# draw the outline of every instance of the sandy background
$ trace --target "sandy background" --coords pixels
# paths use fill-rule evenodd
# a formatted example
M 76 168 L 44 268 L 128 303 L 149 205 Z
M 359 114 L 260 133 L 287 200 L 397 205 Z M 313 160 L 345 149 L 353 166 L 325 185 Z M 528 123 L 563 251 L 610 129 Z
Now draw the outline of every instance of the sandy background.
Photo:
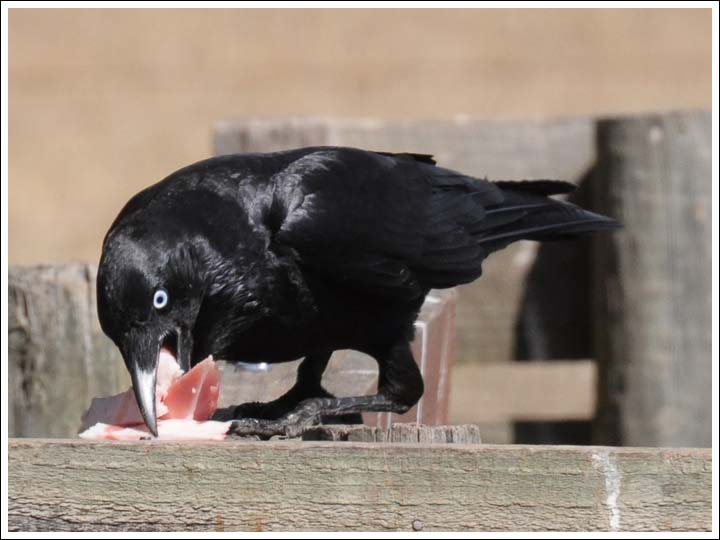
M 318 114 L 323 115 L 419 118 L 444 117 L 460 113 L 487 118 L 542 117 L 709 107 L 711 102 L 711 19 L 709 10 L 229 10 L 13 10 L 9 13 L 9 147 L 9 252 L 11 264 L 98 258 L 102 236 L 121 206 L 134 193 L 180 167 L 210 155 L 212 123 L 227 117 Z

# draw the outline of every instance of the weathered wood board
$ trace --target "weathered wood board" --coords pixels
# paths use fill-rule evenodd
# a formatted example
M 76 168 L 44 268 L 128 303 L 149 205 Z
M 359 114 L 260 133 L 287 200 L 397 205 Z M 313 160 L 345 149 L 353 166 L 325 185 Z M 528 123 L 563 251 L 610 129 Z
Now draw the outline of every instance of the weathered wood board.
M 431 443 L 478 444 L 482 443 L 479 427 L 473 424 L 457 425 L 444 425 L 432 426 L 410 423 L 393 423 L 387 428 L 379 426 L 361 425 L 323 425 L 307 428 L 302 435 L 302 440 L 311 441 L 339 441 L 385 443 Z
M 31 267 L 13 266 L 9 268 L 8 334 L 9 414 L 9 433 L 14 436 L 39 437 L 61 437 L 74 436 L 80 426 L 80 418 L 93 397 L 115 394 L 130 387 L 130 380 L 119 352 L 101 330 L 97 316 L 95 294 L 96 268 L 94 264 L 69 263 L 62 265 L 35 266 Z
M 450 414 L 455 423 L 482 423 L 524 421 L 590 420 L 594 417 L 596 406 L 597 367 L 593 360 L 521 362 L 480 365 L 467 364 L 454 367 L 451 379 Z
M 711 278 L 711 223 L 712 219 L 711 116 L 710 112 L 688 112 L 612 119 L 598 124 L 599 173 L 603 180 L 597 184 L 596 200 L 601 209 L 618 218 L 625 226 L 616 233 L 598 238 L 596 269 L 602 281 L 597 284 L 597 357 L 600 365 L 606 368 L 601 379 L 601 428 L 605 430 L 604 439 L 630 445 L 665 446 L 711 446 L 712 425 Z
M 489 446 L 454 444 L 394 444 L 290 441 L 274 442 L 173 443 L 169 442 L 116 443 L 14 439 L 9 442 L 9 530 L 116 531 L 136 530 L 285 531 L 295 530 L 370 531 L 509 531 L 516 530 L 591 531 L 698 531 L 711 529 L 711 453 L 709 449 L 659 449 L 592 447 Z

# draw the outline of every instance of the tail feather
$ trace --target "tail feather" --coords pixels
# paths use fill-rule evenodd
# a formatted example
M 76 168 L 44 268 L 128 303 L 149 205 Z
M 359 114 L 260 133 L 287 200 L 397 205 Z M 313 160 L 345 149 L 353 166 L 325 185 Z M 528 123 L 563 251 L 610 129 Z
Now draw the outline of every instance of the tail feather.
M 518 191 L 527 194 L 543 195 L 546 196 L 551 195 L 566 194 L 570 193 L 576 189 L 575 184 L 558 180 L 532 180 L 506 181 L 496 181 L 492 182 L 503 190 Z
M 504 204 L 488 211 L 491 217 L 497 218 L 501 215 L 508 215 L 516 218 L 506 224 L 493 228 L 484 230 L 476 236 L 478 244 L 490 251 L 496 251 L 517 240 L 538 240 L 542 241 L 563 239 L 583 234 L 619 228 L 620 224 L 613 219 L 581 208 L 573 204 L 547 198 L 547 194 L 559 191 L 572 185 L 560 182 L 544 181 L 534 187 L 532 182 L 500 182 L 506 196 Z
M 482 263 L 488 255 L 518 240 L 554 240 L 592 232 L 618 228 L 619 224 L 611 218 L 587 211 L 573 204 L 549 198 L 553 195 L 569 193 L 576 187 L 572 184 L 553 180 L 488 182 L 473 180 L 448 170 L 436 168 L 433 179 L 433 191 L 427 210 L 421 255 L 413 262 L 412 269 L 419 282 L 428 287 L 441 288 L 470 282 L 480 276 Z
M 607 230 L 619 228 L 620 224 L 613 220 L 599 216 L 603 219 L 597 219 L 587 218 L 570 221 L 540 225 L 536 225 L 528 224 L 519 228 L 512 228 L 508 230 L 500 231 L 493 231 L 493 234 L 480 237 L 478 243 L 482 245 L 489 244 L 500 241 L 506 241 L 510 242 L 521 239 L 530 240 L 549 240 L 573 236 L 577 234 L 597 232 Z

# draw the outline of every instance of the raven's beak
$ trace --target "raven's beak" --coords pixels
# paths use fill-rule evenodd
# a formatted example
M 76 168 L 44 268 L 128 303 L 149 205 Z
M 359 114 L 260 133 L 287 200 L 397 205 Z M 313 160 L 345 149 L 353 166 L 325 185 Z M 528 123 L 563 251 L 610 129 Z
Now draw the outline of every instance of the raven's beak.
M 122 351 L 126 365 L 130 373 L 135 397 L 143 418 L 149 430 L 154 436 L 158 436 L 157 424 L 156 399 L 155 400 L 158 358 L 161 342 L 160 336 L 153 332 L 144 329 L 131 331 L 128 335 Z

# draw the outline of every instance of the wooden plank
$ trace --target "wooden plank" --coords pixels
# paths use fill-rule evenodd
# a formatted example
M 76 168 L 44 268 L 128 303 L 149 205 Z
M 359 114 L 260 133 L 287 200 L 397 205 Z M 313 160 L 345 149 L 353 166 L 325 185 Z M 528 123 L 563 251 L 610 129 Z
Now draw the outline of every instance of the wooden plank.
M 296 530 L 407 531 L 420 528 L 425 531 L 581 530 L 600 531 L 615 530 L 630 531 L 711 530 L 711 453 L 709 449 L 658 449 L 591 447 L 492 446 L 451 444 L 388 444 L 285 441 L 277 442 L 176 443 L 170 442 L 114 443 L 80 441 L 10 440 L 8 525 L 11 531 L 49 530 L 86 531 L 161 530 L 281 531 Z
M 311 441 L 348 441 L 352 442 L 431 443 L 481 444 L 480 429 L 475 425 L 430 426 L 411 423 L 393 423 L 389 429 L 375 426 L 359 425 L 322 425 L 306 429 L 302 436 L 302 440 Z
M 599 241 L 596 264 L 601 279 L 598 283 L 598 361 L 606 368 L 601 377 L 602 414 L 600 426 L 606 439 L 633 445 L 672 446 L 711 446 L 712 421 L 711 286 L 711 147 L 711 114 L 707 112 L 689 112 L 606 120 L 598 126 L 599 172 L 603 180 L 596 191 L 600 208 L 621 221 L 625 228 L 612 235 L 604 235 Z
M 55 437 L 74 436 L 79 429 L 81 416 L 93 397 L 112 394 L 126 389 L 130 383 L 122 358 L 114 345 L 101 331 L 97 317 L 95 295 L 96 266 L 91 264 L 72 263 L 63 265 L 23 267 L 14 265 L 9 268 L 8 337 L 9 363 L 9 433 L 15 436 L 34 436 Z
M 482 121 L 460 116 L 450 120 L 382 120 L 307 117 L 303 118 L 251 118 L 219 122 L 215 129 L 215 154 L 256 151 L 270 151 L 311 145 L 342 145 L 386 151 L 408 151 L 434 154 L 440 165 L 482 178 L 513 179 L 554 178 L 577 183 L 595 161 L 594 119 L 588 117 L 571 119 L 532 121 Z M 454 364 L 509 361 L 514 358 L 517 338 L 516 329 L 523 297 L 523 284 L 535 258 L 537 243 L 521 242 L 493 255 L 484 263 L 483 277 L 472 284 L 461 287 L 457 310 L 457 339 Z M 553 326 L 536 330 L 542 333 L 554 332 L 566 340 L 575 333 L 575 329 L 588 326 L 588 310 L 577 309 L 573 314 L 566 314 L 566 324 L 559 329 Z M 572 260 L 580 246 L 572 241 L 559 244 L 554 256 Z M 590 343 L 586 342 L 581 356 L 591 357 Z M 558 295 L 575 293 L 557 286 Z M 533 336 L 544 342 L 550 339 L 546 336 Z
M 376 426 L 356 425 L 325 425 L 323 426 L 316 426 L 305 430 L 302 436 L 302 440 L 309 441 L 341 441 L 364 442 L 386 442 L 387 431 Z
M 519 362 L 479 365 L 468 364 L 455 367 L 451 375 L 450 418 L 452 422 L 461 424 L 512 421 L 588 420 L 594 418 L 596 403 L 596 363 L 591 360 L 567 361 Z

